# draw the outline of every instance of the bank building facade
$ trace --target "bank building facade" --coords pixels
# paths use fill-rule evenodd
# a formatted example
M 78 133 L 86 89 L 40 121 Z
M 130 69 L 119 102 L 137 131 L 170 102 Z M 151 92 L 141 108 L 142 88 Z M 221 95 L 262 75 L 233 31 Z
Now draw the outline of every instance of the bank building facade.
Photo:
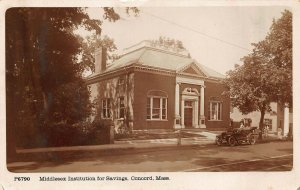
M 116 129 L 121 128 L 132 130 L 173 129 L 190 129 L 205 128 L 209 129 L 224 128 L 228 127 L 230 122 L 230 98 L 223 95 L 225 89 L 221 82 L 225 76 L 215 71 L 191 58 L 186 50 L 163 46 L 149 41 L 143 41 L 135 45 L 126 49 L 119 59 L 110 64 L 106 63 L 106 53 L 105 49 L 100 48 L 95 51 L 95 72 L 86 78 L 86 82 L 91 92 L 91 98 L 93 102 L 96 102 L 95 115 L 92 119 L 112 122 Z

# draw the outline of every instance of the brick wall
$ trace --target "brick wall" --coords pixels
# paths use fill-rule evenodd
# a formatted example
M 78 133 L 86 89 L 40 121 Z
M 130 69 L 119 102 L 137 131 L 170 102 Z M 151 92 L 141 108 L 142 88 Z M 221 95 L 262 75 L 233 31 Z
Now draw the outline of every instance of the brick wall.
M 136 130 L 159 129 L 173 129 L 174 124 L 175 108 L 175 76 L 170 76 L 152 73 L 137 71 L 133 73 L 125 75 L 126 82 L 128 83 L 126 86 L 118 85 L 118 83 L 120 76 L 110 79 L 105 80 L 89 85 L 91 88 L 92 99 L 98 98 L 100 100 L 104 98 L 112 98 L 112 115 L 116 128 L 122 124 L 122 120 L 119 120 L 116 115 L 118 107 L 117 101 L 119 96 L 124 96 L 125 100 L 126 108 L 133 120 L 133 129 Z M 220 83 L 205 82 L 205 113 L 206 121 L 205 121 L 207 128 L 216 128 L 227 127 L 230 122 L 230 99 L 223 96 L 222 95 L 224 88 Z M 168 96 L 167 107 L 167 120 L 160 121 L 158 120 L 147 120 L 147 93 L 151 90 L 156 90 L 165 92 Z M 218 97 L 222 104 L 222 121 L 212 121 L 208 120 L 209 112 L 209 105 L 211 97 Z M 180 92 L 182 92 L 186 87 L 195 88 L 200 92 L 200 85 L 180 84 Z M 98 104 L 98 109 L 101 110 L 102 103 Z M 199 101 L 199 112 L 200 114 L 200 99 Z
M 173 128 L 175 112 L 175 77 L 156 74 L 152 73 L 140 72 L 136 71 L 134 77 L 134 102 L 133 106 L 134 110 L 133 109 L 134 120 L 133 127 L 135 130 L 158 129 L 171 129 Z M 147 93 L 151 90 L 160 90 L 166 92 L 168 96 L 167 105 L 167 121 L 151 121 L 146 119 L 147 113 Z
M 205 92 L 205 119 L 206 127 L 209 128 L 219 128 L 228 127 L 230 123 L 230 98 L 228 97 L 222 96 L 223 91 L 225 91 L 225 89 L 223 85 L 219 83 L 209 82 L 205 82 L 205 87 L 206 85 Z M 210 101 L 212 100 L 216 100 L 222 102 L 222 116 L 221 121 L 212 121 L 208 120 L 209 116 L 209 111 Z

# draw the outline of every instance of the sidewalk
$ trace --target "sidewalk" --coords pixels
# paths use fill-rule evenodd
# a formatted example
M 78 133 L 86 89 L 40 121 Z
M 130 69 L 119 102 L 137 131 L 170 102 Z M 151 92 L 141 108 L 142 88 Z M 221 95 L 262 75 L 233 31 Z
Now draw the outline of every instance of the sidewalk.
M 32 149 L 17 149 L 17 153 L 19 154 L 34 153 L 44 153 L 57 152 L 74 151 L 78 151 L 107 150 L 128 149 L 148 148 L 169 147 L 174 147 L 178 146 L 178 139 L 176 138 L 172 138 L 170 139 L 162 139 L 142 140 L 120 141 L 115 141 L 115 144 L 93 145 L 81 146 L 59 147 L 36 148 Z M 212 144 L 214 143 L 214 139 L 209 138 L 205 137 L 193 137 L 189 138 L 181 138 L 181 146 L 197 145 L 206 144 Z
M 221 132 L 218 131 L 210 132 L 204 131 L 200 132 L 187 132 L 202 135 L 198 137 L 194 137 L 182 138 L 180 143 L 178 142 L 178 138 L 161 139 L 139 140 L 122 140 L 118 141 L 116 140 L 114 144 L 94 145 L 79 146 L 57 147 L 36 148 L 30 149 L 17 149 L 17 154 L 38 153 L 50 153 L 57 152 L 80 151 L 106 151 L 113 150 L 113 151 L 125 149 L 138 149 L 155 148 L 172 147 L 176 147 L 179 143 L 181 147 L 182 146 L 201 145 L 214 144 L 216 136 Z M 269 141 L 270 140 L 278 140 L 278 137 L 274 135 L 269 135 L 265 140 Z
M 181 142 L 178 146 L 178 138 L 164 139 L 138 140 L 117 141 L 113 144 L 95 145 L 80 146 L 58 147 L 35 148 L 31 149 L 17 149 L 16 151 L 18 155 L 15 159 L 10 161 L 7 165 L 9 167 L 13 167 L 17 164 L 31 162 L 38 162 L 51 161 L 74 159 L 78 158 L 80 159 L 85 157 L 86 158 L 102 156 L 107 155 L 126 154 L 149 151 L 156 150 L 165 150 L 169 149 L 189 147 L 205 145 L 214 144 L 214 139 L 208 138 L 204 135 L 196 137 L 181 138 Z
M 12 161 L 11 159 L 7 165 L 8 169 L 9 168 L 28 163 L 33 162 L 60 162 L 68 160 L 78 160 L 90 158 L 95 158 L 104 156 L 121 155 L 134 154 L 155 151 L 164 151 L 185 148 L 189 148 L 207 146 L 214 146 L 215 142 L 215 136 L 220 133 L 220 131 L 206 132 L 208 131 L 201 132 L 197 131 L 191 133 L 199 134 L 199 137 L 191 137 L 181 138 L 180 146 L 177 138 L 162 139 L 140 140 L 129 140 L 115 141 L 115 144 L 95 145 L 81 146 L 59 147 L 36 148 L 32 149 L 18 149 L 17 152 L 18 155 Z M 278 141 L 278 137 L 271 135 L 265 139 L 259 142 L 261 143 L 259 144 L 274 141 Z

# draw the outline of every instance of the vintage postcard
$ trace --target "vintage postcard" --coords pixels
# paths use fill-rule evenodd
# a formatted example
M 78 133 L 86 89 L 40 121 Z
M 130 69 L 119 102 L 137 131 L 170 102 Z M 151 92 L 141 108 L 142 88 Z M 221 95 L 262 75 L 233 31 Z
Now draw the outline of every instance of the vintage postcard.
M 299 126 L 297 99 L 299 47 L 299 1 L 198 1 L 116 1 L 40 2 L 16 1 L 0 1 L 2 17 L 1 22 L 1 64 L 3 84 L 1 98 L 3 104 L 1 119 L 2 143 L 0 189 L 51 189 L 55 188 L 80 189 L 241 189 L 300 189 L 298 156 Z

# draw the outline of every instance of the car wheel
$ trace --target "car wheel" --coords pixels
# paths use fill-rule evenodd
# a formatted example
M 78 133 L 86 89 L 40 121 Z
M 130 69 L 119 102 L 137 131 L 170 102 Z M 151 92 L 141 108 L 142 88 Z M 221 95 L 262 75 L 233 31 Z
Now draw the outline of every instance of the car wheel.
M 254 145 L 256 141 L 255 137 L 252 135 L 248 138 L 250 139 L 248 140 L 250 145 Z
M 228 140 L 228 144 L 231 146 L 235 146 L 236 144 L 236 139 L 233 137 L 229 137 Z
M 219 147 L 220 145 L 221 147 L 222 141 L 220 137 L 216 137 L 216 143 Z

